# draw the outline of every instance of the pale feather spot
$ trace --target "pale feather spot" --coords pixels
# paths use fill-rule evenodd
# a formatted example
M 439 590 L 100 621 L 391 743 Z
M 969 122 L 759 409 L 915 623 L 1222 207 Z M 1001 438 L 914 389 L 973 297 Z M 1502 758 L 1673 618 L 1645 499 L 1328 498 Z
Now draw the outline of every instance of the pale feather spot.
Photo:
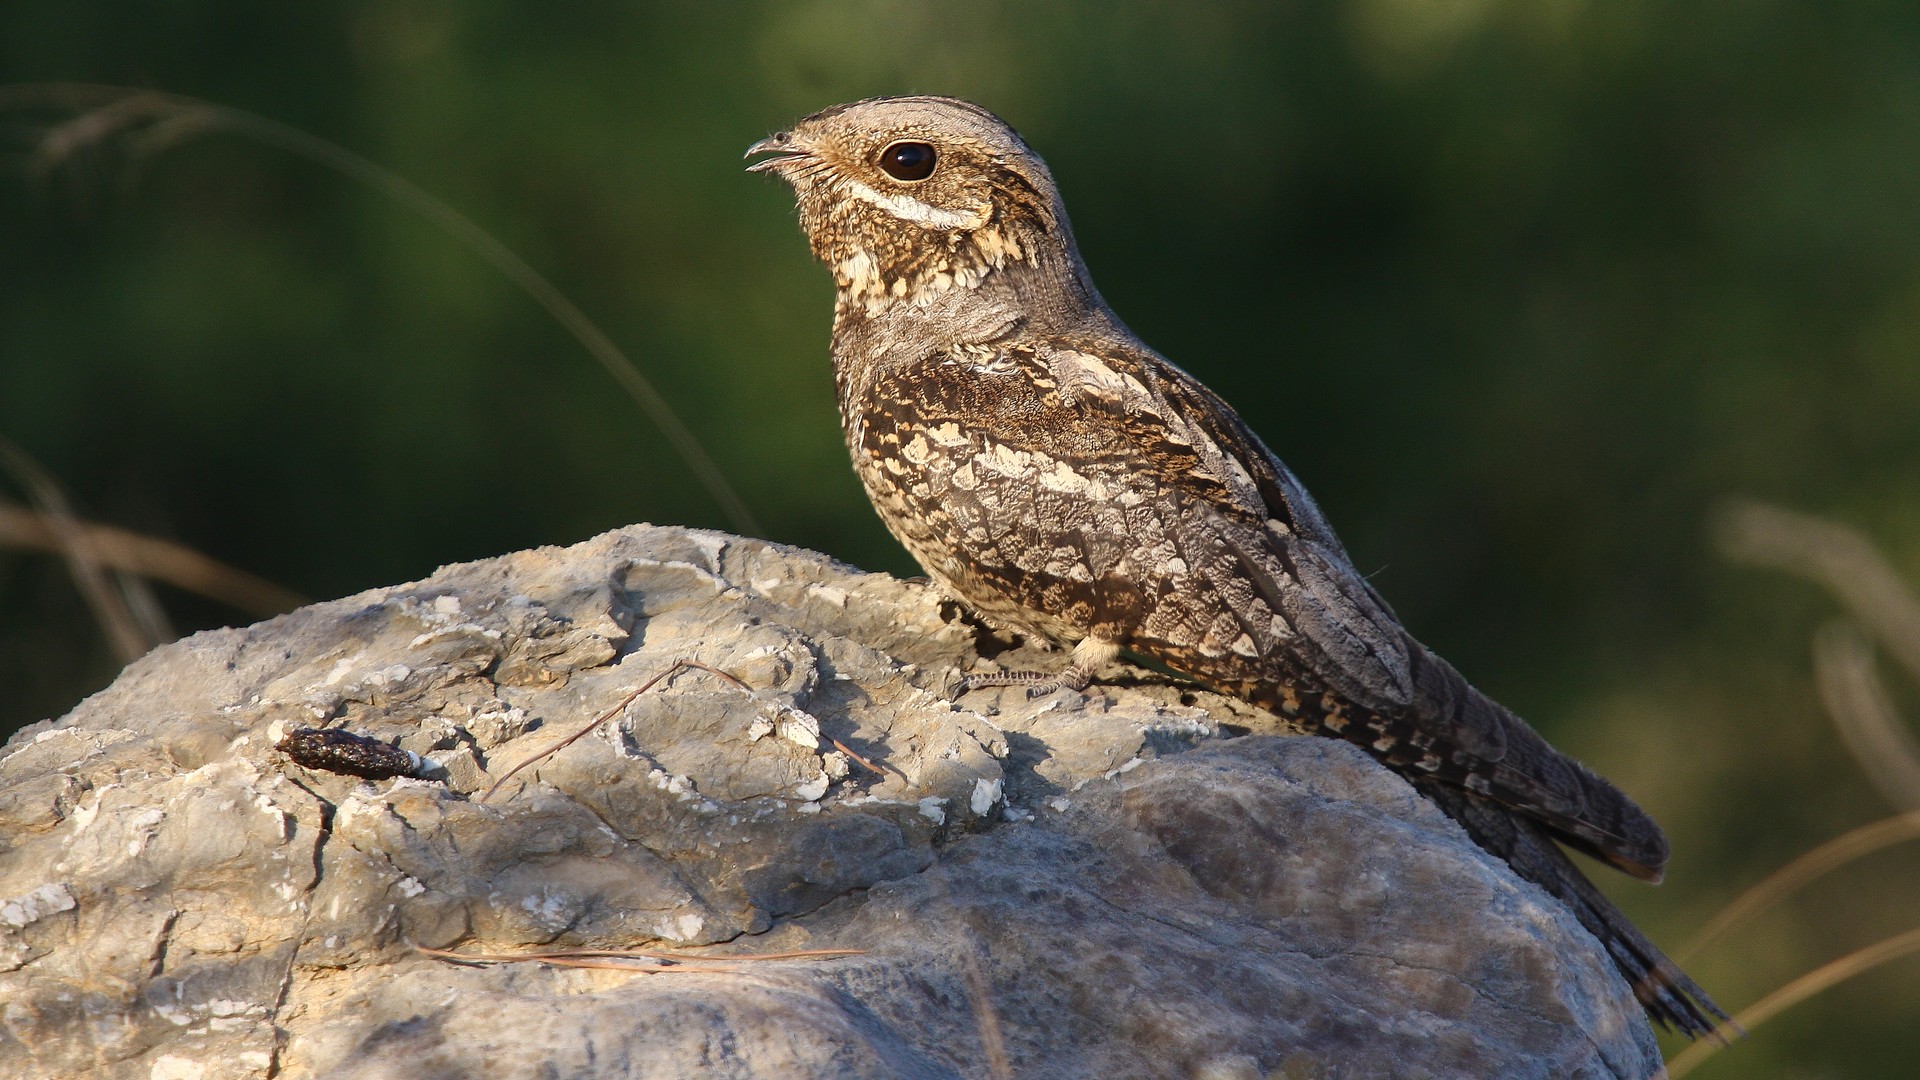
M 942 446 L 949 447 L 967 444 L 970 440 L 957 423 L 948 421 L 938 424 L 928 429 L 927 433 L 934 441 Z
M 1056 461 L 1052 468 L 1038 473 L 1037 480 L 1042 488 L 1049 491 L 1075 495 L 1091 494 L 1096 498 L 1100 497 L 1099 485 L 1074 470 L 1064 462 Z
M 932 458 L 932 449 L 923 434 L 916 433 L 906 445 L 902 447 L 900 453 L 907 461 L 917 466 L 925 466 Z
M 979 480 L 974 468 L 973 461 L 969 460 L 953 472 L 950 477 L 953 487 L 965 491 L 975 491 L 979 486 Z
M 1008 261 L 1017 261 L 1025 257 L 1017 239 L 1002 230 L 994 229 L 983 229 L 974 234 L 974 246 L 983 259 L 992 267 L 998 268 Z
M 1073 351 L 1059 351 L 1048 356 L 1047 362 L 1054 375 L 1063 397 L 1070 399 L 1083 393 L 1111 400 L 1120 400 L 1128 389 L 1129 380 L 1095 356 Z
M 840 286 L 858 293 L 870 291 L 878 282 L 878 268 L 872 256 L 863 248 L 856 248 L 850 255 L 835 266 L 834 270 Z
M 1013 478 L 1026 477 L 1034 471 L 1033 455 L 1028 452 L 1016 450 L 999 443 L 989 443 L 979 455 L 975 455 L 974 462 L 1004 477 Z
M 1253 505 L 1259 506 L 1256 482 L 1236 456 L 1223 454 L 1209 439 L 1208 446 L 1215 453 L 1221 453 L 1221 457 L 1225 460 L 1229 473 L 1230 485 L 1242 492 L 1251 500 Z
M 950 477 L 953 487 L 965 491 L 975 491 L 979 486 L 979 480 L 974 468 L 973 462 L 969 460 L 953 472 Z
M 1163 565 L 1178 558 L 1178 550 L 1171 542 L 1164 540 L 1143 551 L 1143 554 L 1150 564 Z

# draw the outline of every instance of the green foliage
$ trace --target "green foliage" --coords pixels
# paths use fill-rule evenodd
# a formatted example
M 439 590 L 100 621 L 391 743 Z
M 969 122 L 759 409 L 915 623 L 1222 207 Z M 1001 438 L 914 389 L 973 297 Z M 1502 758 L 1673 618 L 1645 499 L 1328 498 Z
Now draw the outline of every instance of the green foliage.
M 1807 637 L 1832 606 L 1808 586 L 1724 563 L 1707 542 L 1707 515 L 1728 495 L 1750 495 L 1859 525 L 1920 580 L 1920 29 L 1920 7 L 1889 2 L 1591 3 L 1580 0 L 1359 0 L 1343 5 L 861 2 L 269 5 L 194 1 L 98 5 L 16 0 L 0 7 L 0 81 L 84 80 L 150 86 L 256 112 L 334 141 L 401 174 L 481 224 L 550 278 L 636 359 L 706 445 L 772 536 L 878 569 L 913 570 L 864 505 L 840 445 L 825 354 L 831 286 L 808 258 L 779 184 L 740 172 L 744 146 L 816 107 L 877 93 L 942 92 L 976 99 L 1015 122 L 1054 167 L 1097 281 L 1146 340 L 1220 390 L 1296 468 L 1409 624 L 1478 682 L 1643 800 L 1674 834 L 1671 884 L 1614 890 L 1658 939 L 1676 945 L 1741 888 L 1813 843 L 1886 812 L 1831 736 L 1808 673 Z M 0 113 L 0 321 L 0 432 L 38 457 L 91 517 L 170 538 L 318 598 L 415 578 L 446 562 L 578 539 L 631 520 L 727 524 L 661 435 L 533 301 L 415 212 L 286 152 L 218 134 L 156 150 L 98 140 L 36 177 L 36 149 L 71 116 Z M 1695 972 L 1731 1008 L 1832 957 L 1913 924 L 1914 853 L 1897 848 L 1715 947 Z M 1920 1049 L 1920 1004 L 1911 960 L 1802 1005 L 1697 1076 L 1907 1076 Z M 56 561 L 0 550 L 0 731 L 59 711 L 112 676 L 113 661 Z M 243 618 L 168 592 L 183 629 Z

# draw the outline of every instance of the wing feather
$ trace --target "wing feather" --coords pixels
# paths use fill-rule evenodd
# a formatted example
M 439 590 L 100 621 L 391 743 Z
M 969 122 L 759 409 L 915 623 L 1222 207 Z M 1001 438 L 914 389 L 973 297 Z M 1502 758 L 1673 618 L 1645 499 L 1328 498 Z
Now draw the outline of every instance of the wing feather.
M 1634 876 L 1657 882 L 1668 857 L 1668 844 L 1657 824 L 1613 785 L 1553 748 L 1519 717 L 1472 686 L 1457 670 L 1413 638 L 1377 591 L 1357 570 L 1320 510 L 1291 472 L 1215 394 L 1169 363 L 1158 381 L 1168 399 L 1165 412 L 1197 418 L 1206 437 L 1251 477 L 1267 520 L 1263 529 L 1249 529 L 1226 507 L 1207 525 L 1226 539 L 1259 595 L 1297 631 L 1287 643 L 1304 671 L 1351 703 L 1378 715 L 1376 724 L 1350 725 L 1337 732 L 1391 759 L 1399 748 L 1388 744 L 1414 738 L 1435 750 L 1438 761 L 1429 773 L 1533 817 L 1575 846 Z
M 1393 766 L 1457 786 L 1531 816 L 1573 844 L 1638 877 L 1658 879 L 1667 847 L 1659 828 L 1617 789 L 1559 752 L 1412 637 L 1350 558 L 1310 496 L 1274 454 L 1210 390 L 1155 355 L 1125 353 L 1087 343 L 1027 339 L 964 365 L 938 358 L 880 381 L 864 438 L 878 461 L 899 447 L 944 445 L 943 429 L 965 434 L 949 451 L 991 469 L 1017 459 L 1042 486 L 1055 465 L 1074 470 L 1075 482 L 1042 493 L 1021 479 L 972 492 L 905 493 L 896 532 L 931 529 L 973 500 L 1000 560 L 969 568 L 993 593 L 974 599 L 986 606 L 1005 600 L 1051 615 L 1077 606 L 1091 625 L 1171 627 L 1154 659 L 1267 703 L 1307 695 L 1332 695 L 1305 709 L 1324 718 L 1323 731 L 1355 742 Z M 1123 583 L 1100 578 L 1092 551 L 1117 545 L 1144 553 Z M 1175 588 L 1169 562 L 1185 562 L 1196 575 L 1179 588 L 1209 590 L 1156 611 L 1143 593 Z M 1088 493 L 1125 490 L 1145 500 L 1129 517 Z M 1076 580 L 1064 575 L 1083 556 L 1088 569 Z M 956 536 L 934 546 L 965 547 Z

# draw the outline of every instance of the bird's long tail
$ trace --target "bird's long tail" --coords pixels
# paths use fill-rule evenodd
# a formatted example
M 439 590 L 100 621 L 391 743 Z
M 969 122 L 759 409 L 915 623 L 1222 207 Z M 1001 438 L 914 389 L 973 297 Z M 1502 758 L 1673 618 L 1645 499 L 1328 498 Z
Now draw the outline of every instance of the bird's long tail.
M 1449 664 L 1413 643 L 1415 703 L 1387 714 L 1353 706 L 1332 693 L 1301 692 L 1293 682 L 1267 672 L 1215 674 L 1211 684 L 1282 716 L 1301 730 L 1352 742 L 1398 772 L 1457 821 L 1477 844 L 1566 905 L 1605 949 L 1654 1021 L 1690 1037 L 1725 1038 L 1727 1014 L 1588 880 L 1555 841 L 1564 841 L 1644 880 L 1657 881 L 1667 857 L 1667 841 L 1657 825 L 1614 786 L 1556 750 L 1515 715 L 1471 687 Z
M 1657 948 L 1578 869 L 1542 825 L 1459 788 L 1434 779 L 1412 776 L 1408 779 L 1459 824 L 1479 846 L 1507 862 L 1521 876 L 1539 886 L 1567 906 L 1604 947 L 1650 1016 L 1662 1026 L 1694 1038 L 1709 1037 L 1722 1040 L 1739 1030 L 1722 1026 L 1729 1016 L 1691 978 Z

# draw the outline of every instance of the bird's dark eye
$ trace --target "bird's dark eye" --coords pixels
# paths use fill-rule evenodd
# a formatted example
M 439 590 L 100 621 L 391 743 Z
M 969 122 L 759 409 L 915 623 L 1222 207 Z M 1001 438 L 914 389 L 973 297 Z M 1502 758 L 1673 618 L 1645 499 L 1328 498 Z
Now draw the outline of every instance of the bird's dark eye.
M 899 141 L 888 145 L 880 154 L 878 160 L 879 167 L 891 177 L 904 182 L 922 181 L 932 174 L 937 162 L 937 156 L 933 147 L 928 143 L 916 141 Z

